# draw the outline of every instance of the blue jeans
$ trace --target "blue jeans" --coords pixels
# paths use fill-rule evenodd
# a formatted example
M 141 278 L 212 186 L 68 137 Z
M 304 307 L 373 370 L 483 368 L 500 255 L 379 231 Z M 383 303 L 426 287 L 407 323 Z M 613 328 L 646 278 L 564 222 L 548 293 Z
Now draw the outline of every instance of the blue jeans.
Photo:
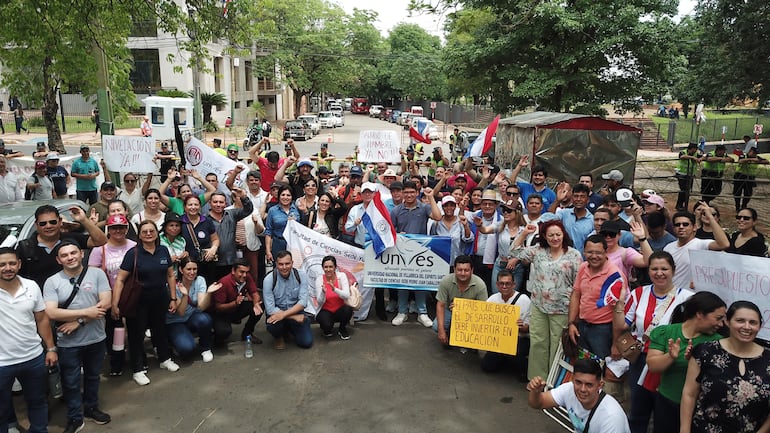
M 444 319 L 444 326 L 445 330 L 449 335 L 451 325 L 452 313 L 448 308 L 445 308 Z M 436 332 L 438 332 L 438 317 L 436 317 L 433 322 L 432 329 Z
M 67 408 L 67 419 L 78 424 L 83 420 L 83 408 L 90 409 L 98 407 L 99 376 L 103 365 L 106 352 L 105 340 L 90 345 L 77 347 L 59 347 L 59 362 L 61 373 L 63 393 Z M 83 390 L 81 395 L 81 365 L 83 370 L 82 376 Z
M 408 314 L 409 298 L 409 290 L 398 290 L 398 314 Z M 414 290 L 415 299 L 415 303 L 418 310 L 418 314 L 427 314 L 426 297 L 426 292 L 422 290 Z
M 172 345 L 176 350 L 180 356 L 185 357 L 192 355 L 196 350 L 195 333 L 199 335 L 199 342 L 201 351 L 206 351 L 211 349 L 212 339 L 212 328 L 213 322 L 211 317 L 208 313 L 198 311 L 192 314 L 186 322 L 171 323 L 166 325 L 167 333 Z
M 583 320 L 579 320 L 578 330 L 580 334 L 578 344 L 603 360 L 611 354 L 612 340 L 613 335 L 612 330 L 612 323 L 600 324 L 591 324 Z
M 285 319 L 279 322 L 273 324 L 269 323 L 266 326 L 267 331 L 275 338 L 283 338 L 287 333 L 291 333 L 294 337 L 297 345 L 302 348 L 310 348 L 313 343 L 313 338 L 310 327 L 310 318 L 305 317 L 303 322 L 299 323 L 292 319 Z
M 45 356 L 41 350 L 41 354 L 32 360 L 17 364 L 0 367 L 0 431 L 7 431 L 8 421 L 14 419 L 12 400 L 12 387 L 14 378 L 18 378 L 23 388 L 23 395 L 28 408 L 28 417 L 30 421 L 29 433 L 48 433 L 48 427 L 47 370 L 45 366 Z

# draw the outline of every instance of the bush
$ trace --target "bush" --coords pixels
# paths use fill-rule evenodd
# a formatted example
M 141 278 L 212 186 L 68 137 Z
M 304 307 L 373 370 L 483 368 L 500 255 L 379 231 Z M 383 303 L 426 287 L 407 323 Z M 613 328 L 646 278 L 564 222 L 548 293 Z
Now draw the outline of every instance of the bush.
M 215 132 L 219 131 L 219 127 L 215 121 L 211 120 L 211 121 L 205 123 L 204 126 L 204 130 L 207 132 Z
M 30 127 L 46 127 L 45 122 L 43 118 L 41 117 L 32 117 L 27 119 L 27 126 Z

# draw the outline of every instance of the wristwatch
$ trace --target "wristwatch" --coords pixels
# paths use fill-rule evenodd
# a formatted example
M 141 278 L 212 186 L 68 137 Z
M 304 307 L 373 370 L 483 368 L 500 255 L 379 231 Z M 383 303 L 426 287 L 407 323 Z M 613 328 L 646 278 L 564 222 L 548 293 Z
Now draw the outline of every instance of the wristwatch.
M 52 352 L 56 353 L 57 352 L 57 348 L 56 346 L 52 346 L 54 347 L 46 348 L 46 352 Z
M 86 323 L 84 319 L 82 318 L 78 318 L 77 321 L 80 326 L 85 326 Z

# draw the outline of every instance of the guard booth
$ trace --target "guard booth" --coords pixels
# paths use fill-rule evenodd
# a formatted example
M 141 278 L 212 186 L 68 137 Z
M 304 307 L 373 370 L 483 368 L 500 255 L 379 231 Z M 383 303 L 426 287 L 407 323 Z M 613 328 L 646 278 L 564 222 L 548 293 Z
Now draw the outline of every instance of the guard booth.
M 620 170 L 624 175 L 624 183 L 631 184 L 634 176 L 637 153 L 641 139 L 642 130 L 631 126 L 594 116 L 565 113 L 543 112 L 533 112 L 500 120 L 496 134 L 495 155 L 495 163 L 504 168 L 514 168 L 522 155 L 528 155 L 531 163 L 521 170 L 520 177 L 526 180 L 530 179 L 532 166 L 541 165 L 545 167 L 549 177 L 576 183 L 581 173 L 592 173 L 596 189 L 601 187 L 601 175 L 615 169 Z
M 151 96 L 142 100 L 145 104 L 145 111 L 146 115 L 149 119 L 153 129 L 153 137 L 157 140 L 174 140 L 175 136 L 174 129 L 174 119 L 178 122 L 181 131 L 183 135 L 187 132 L 193 133 L 193 109 L 194 103 L 192 98 L 178 98 Z

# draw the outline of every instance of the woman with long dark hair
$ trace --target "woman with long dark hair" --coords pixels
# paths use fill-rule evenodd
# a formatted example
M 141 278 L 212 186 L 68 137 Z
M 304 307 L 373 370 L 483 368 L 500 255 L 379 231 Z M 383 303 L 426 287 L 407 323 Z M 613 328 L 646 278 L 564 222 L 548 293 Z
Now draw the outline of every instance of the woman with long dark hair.
M 730 245 L 725 251 L 729 253 L 762 257 L 766 257 L 768 252 L 764 236 L 756 230 L 756 225 L 758 217 L 757 211 L 752 208 L 742 208 L 736 215 L 736 220 L 738 227 L 738 231 L 732 234 L 729 239 Z
M 322 305 L 316 317 L 317 322 L 318 322 L 325 337 L 329 338 L 333 336 L 333 327 L 335 322 L 339 323 L 338 335 L 344 340 L 348 340 L 350 336 L 347 330 L 347 326 L 353 314 L 352 308 L 344 303 L 350 297 L 350 286 L 346 273 L 338 271 L 337 266 L 336 258 L 332 256 L 325 256 L 322 261 L 323 274 L 319 275 L 316 280 L 316 293 L 323 297 Z
M 277 192 L 278 204 L 270 208 L 266 215 L 265 230 L 266 258 L 267 262 L 272 262 L 276 254 L 281 251 L 286 250 L 287 244 L 284 238 L 284 231 L 289 219 L 300 222 L 300 213 L 294 203 L 292 192 L 291 188 L 287 185 L 281 185 Z

